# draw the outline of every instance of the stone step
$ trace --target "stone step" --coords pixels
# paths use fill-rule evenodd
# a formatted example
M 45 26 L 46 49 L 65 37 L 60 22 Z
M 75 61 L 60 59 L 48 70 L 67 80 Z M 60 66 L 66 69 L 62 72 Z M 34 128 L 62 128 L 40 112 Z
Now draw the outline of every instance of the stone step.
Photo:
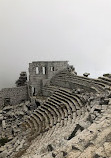
M 64 114 L 64 118 L 68 116 L 67 115 L 66 109 L 62 108 L 60 105 L 62 102 L 54 97 L 55 96 L 51 96 L 50 98 L 50 102 L 51 101 L 58 105 L 59 108 L 62 109 L 62 113 Z
M 63 106 L 64 104 L 67 110 L 69 116 L 70 115 L 72 114 L 72 108 L 71 110 L 70 104 L 72 104 L 70 101 L 70 99 L 66 99 L 68 98 L 60 94 L 57 93 L 59 92 L 55 92 L 53 96 L 57 95 L 55 96 L 58 96 L 56 98 L 60 99 L 63 104 Z
M 79 95 L 75 94 L 73 94 L 67 90 L 62 88 L 59 89 L 60 92 L 65 94 L 70 97 L 74 99 L 76 99 L 80 106 L 80 107 L 84 106 L 83 98 L 81 99 Z
M 71 106 L 73 112 L 77 110 L 78 109 L 80 109 L 80 107 L 78 103 L 75 99 L 74 97 L 74 99 L 68 96 L 68 97 L 66 96 L 68 95 L 66 95 L 60 91 L 61 92 L 58 91 L 55 93 L 59 95 L 57 96 L 60 96 L 64 98 L 66 98 L 68 98 L 66 99 L 70 101 L 69 105 Z
M 60 114 L 55 106 L 50 105 L 49 102 L 45 102 L 44 106 L 49 109 L 50 109 L 51 113 L 53 113 L 54 119 L 54 125 L 59 122 L 60 122 L 61 118 Z
M 94 89 L 98 89 L 96 90 L 102 92 L 104 89 L 104 84 L 100 83 L 102 84 L 99 83 L 99 85 L 97 81 L 96 83 L 96 80 L 90 79 L 85 77 L 75 76 L 72 77 L 68 76 L 60 77 L 60 79 L 58 75 L 58 77 L 54 76 L 56 77 L 53 79 L 55 83 L 56 81 L 56 83 L 60 81 L 64 81 L 70 83 L 68 82 L 73 83 L 74 83 L 78 85 L 82 85 L 87 87 L 87 85 L 90 89 L 91 87 L 91 86 L 96 88 Z
M 81 109 L 82 106 L 83 108 L 83 104 L 82 104 L 80 99 L 76 96 L 71 94 L 66 94 L 67 92 L 62 91 L 64 90 L 58 90 L 61 92 L 57 92 L 63 94 L 69 97 L 73 104 L 76 109 L 77 111 L 77 109 Z
M 111 86 L 111 79 L 110 79 L 106 77 L 99 77 L 98 80 L 98 82 L 101 82 L 105 84 L 106 85 L 107 85 Z
M 82 76 L 78 76 L 70 75 L 69 77 L 69 73 L 68 75 L 65 75 L 64 78 L 72 80 L 70 79 L 74 80 L 75 78 L 79 83 L 79 81 L 83 82 L 81 81 L 88 83 L 92 84 L 92 83 L 96 85 L 101 85 L 99 86 L 104 87 L 106 86 L 102 83 L 98 83 L 97 79 L 93 79 Z
M 57 118 L 61 119 L 59 120 L 64 119 L 65 115 L 64 111 L 62 110 L 64 109 L 60 109 L 62 108 L 58 105 L 60 104 L 58 104 L 53 100 L 48 99 L 47 105 L 48 104 L 53 107 L 58 111 L 59 115 L 59 117 Z
M 41 123 L 42 121 L 41 125 L 42 127 L 42 131 L 43 131 L 47 128 L 49 128 L 51 123 L 52 123 L 53 119 L 53 118 L 49 110 L 44 108 L 45 107 L 42 108 L 41 106 L 41 108 L 35 111 L 34 113 L 38 116 L 40 114 L 42 118 Z

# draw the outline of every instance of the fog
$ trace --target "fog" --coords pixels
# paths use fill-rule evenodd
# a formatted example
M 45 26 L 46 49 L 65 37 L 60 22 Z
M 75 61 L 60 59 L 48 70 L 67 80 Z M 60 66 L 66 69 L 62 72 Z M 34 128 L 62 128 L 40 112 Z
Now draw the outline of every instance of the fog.
M 68 60 L 70 64 L 74 66 L 79 75 L 81 75 L 85 72 L 90 72 L 90 77 L 96 78 L 94 77 L 100 76 L 104 73 L 111 73 L 111 64 L 110 60 L 111 52 L 111 0 L 0 0 L 0 88 L 10 87 L 14 86 L 15 81 L 17 80 L 21 71 L 28 71 L 28 66 L 29 62 L 41 60 Z

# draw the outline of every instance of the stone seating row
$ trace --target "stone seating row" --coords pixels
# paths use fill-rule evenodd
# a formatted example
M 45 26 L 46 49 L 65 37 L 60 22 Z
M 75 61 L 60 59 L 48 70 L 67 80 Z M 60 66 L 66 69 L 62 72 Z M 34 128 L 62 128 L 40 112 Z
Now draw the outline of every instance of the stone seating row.
M 85 78 L 87 81 L 89 80 L 90 81 L 94 82 L 96 84 L 104 87 L 106 87 L 106 86 L 111 86 L 111 79 L 107 77 L 104 77 L 104 76 L 103 77 L 99 77 L 98 79 L 91 79 L 92 78 L 82 77 L 82 76 L 77 76 L 78 78 Z M 75 76 L 76 77 L 76 76 Z
M 92 120 L 95 122 L 99 121 L 96 119 L 101 118 L 101 113 L 100 115 L 99 111 L 94 111 L 97 109 L 98 109 L 102 110 L 102 106 L 104 105 L 95 105 L 95 107 L 93 106 L 90 107 L 90 111 L 84 111 L 88 109 L 84 103 L 84 102 L 80 96 L 76 94 L 75 96 L 79 99 L 77 100 L 81 102 L 82 106 L 79 105 L 80 110 L 78 109 L 75 109 L 76 111 L 72 111 L 72 106 L 71 105 L 69 109 L 66 105 L 65 106 L 65 111 L 62 108 L 61 112 L 63 113 L 64 120 L 60 119 L 64 122 L 63 123 L 62 125 L 60 120 L 60 122 L 58 122 L 58 119 L 54 121 L 57 122 L 57 123 L 50 128 L 49 129 L 46 133 L 43 133 L 43 135 L 41 138 L 37 137 L 37 143 L 34 145 L 36 146 L 35 155 L 36 157 L 41 154 L 44 149 L 41 148 L 43 148 L 49 144 L 50 143 L 54 144 L 53 143 L 54 138 L 57 138 L 57 142 L 55 143 L 58 143 L 59 139 L 63 141 L 65 136 L 69 136 L 65 139 L 70 138 L 71 133 L 75 132 L 77 128 L 78 123 L 80 127 L 86 129 L 94 122 L 90 121 L 90 118 L 88 118 L 90 114 L 90 113 L 94 115 L 96 117 Z M 46 105 L 46 109 L 47 108 L 49 104 L 49 100 L 51 104 L 53 100 L 53 102 L 56 104 L 56 108 L 57 106 L 59 111 L 59 108 L 60 104 L 61 106 L 61 102 L 64 103 L 64 105 L 68 100 L 67 105 L 70 100 L 72 94 L 73 95 L 70 90 L 66 90 L 65 88 L 61 88 L 54 92 L 54 96 L 53 94 L 51 99 L 50 97 L 47 101 Z M 81 132 L 82 131 L 78 129 L 78 130 L 75 134 L 74 138 L 71 139 L 73 139 L 77 137 Z M 71 121 L 69 121 L 71 115 L 68 112 L 71 112 L 71 110 L 73 113 L 73 116 L 72 118 L 71 116 Z M 81 113 L 82 107 L 84 112 L 85 113 Z M 77 110 L 80 112 L 78 116 L 77 111 Z M 86 116 L 86 119 L 83 119 L 83 117 L 85 118 Z M 67 116 L 66 113 L 64 113 L 67 111 Z M 50 104 L 51 105 L 53 106 L 54 105 Z M 59 115 L 60 117 L 62 116 L 60 115 Z M 62 96 L 63 93 L 63 98 Z M 82 125 L 83 127 L 80 126 Z M 78 104 L 80 104 L 79 102 Z M 55 107 L 54 109 L 56 109 Z M 96 113 L 98 112 L 98 114 Z M 53 113 L 52 115 L 54 115 Z M 102 114 L 103 116 L 103 113 Z M 58 115 L 57 116 L 58 118 Z M 30 150 L 29 151 L 30 153 Z
M 90 85 L 94 86 L 97 85 L 101 87 L 102 88 L 103 87 L 104 89 L 105 85 L 105 84 L 99 82 L 99 84 L 96 79 L 86 78 L 88 77 L 76 76 L 72 75 L 70 76 L 66 75 L 68 76 L 65 76 L 65 78 L 69 79 L 69 78 L 74 81 L 77 82 L 77 81 L 80 82 L 84 82 L 82 83 L 92 86 Z M 98 86 L 98 88 L 99 88 L 99 87 Z
M 92 87 L 91 86 L 96 88 L 100 90 L 98 91 L 103 91 L 106 86 L 108 86 L 108 83 L 106 82 L 101 81 L 97 79 L 92 79 L 85 77 L 81 76 L 77 76 L 73 74 L 68 73 L 70 72 L 64 73 L 60 72 L 62 73 L 57 74 L 52 78 L 51 82 L 56 83 L 54 82 L 58 80 L 57 79 L 63 80 L 67 82 L 71 81 L 72 83 L 72 81 L 76 83 L 74 84 L 78 84 L 78 81 L 81 86 L 83 82 L 84 84 L 84 85 L 88 86 Z
M 110 157 L 111 152 L 110 147 L 111 143 L 109 138 L 111 133 L 111 114 L 110 116 L 111 110 L 109 112 L 109 110 L 104 113 L 104 114 L 98 121 L 93 123 L 84 130 L 81 132 L 76 136 L 67 142 L 64 147 L 62 147 L 55 151 L 55 154 L 56 152 L 59 157 L 60 153 L 60 152 L 65 151 L 67 154 L 66 158 L 77 158 L 96 157 Z
M 47 96 L 48 98 L 51 94 L 55 93 L 53 92 L 55 91 L 59 88 L 56 86 L 55 86 L 47 85 L 49 86 L 45 86 L 42 88 L 42 92 L 43 96 Z
M 105 84 L 109 86 L 111 86 L 111 79 L 107 77 L 100 77 L 99 76 L 98 81 Z
M 66 77 L 74 78 L 78 80 L 81 79 L 83 81 L 85 81 L 90 82 L 91 85 L 91 82 L 96 84 L 100 83 L 99 84 L 99 85 L 105 87 L 105 85 L 108 83 L 106 82 L 107 83 L 103 82 L 99 82 L 98 79 L 94 79 L 82 76 L 75 75 L 68 72 L 69 71 L 65 71 L 63 72 L 65 73 L 61 72 L 57 74 L 56 75 L 56 76 L 63 77 L 68 78 Z M 99 77 L 100 80 L 100 78 L 110 82 L 111 84 L 111 82 L 110 78 L 106 77 Z
M 51 85 L 61 86 L 65 88 L 74 89 L 79 89 L 77 88 L 83 89 L 88 92 L 94 92 L 92 93 L 97 92 L 103 92 L 103 88 L 92 85 L 88 84 L 90 85 L 85 84 L 84 82 L 72 81 L 71 82 L 70 78 L 66 80 L 63 78 L 62 79 L 56 78 L 57 79 L 52 80 L 54 79 L 51 80 Z
M 75 120 L 75 123 L 67 124 L 67 126 L 63 128 L 63 132 L 61 128 L 57 131 L 61 134 L 57 135 L 57 132 L 54 132 L 52 136 L 51 134 L 48 139 L 46 137 L 42 139 L 41 143 L 42 141 L 41 145 L 41 147 L 43 142 L 44 146 L 48 146 L 46 145 L 49 144 L 48 140 L 49 141 L 50 140 L 50 145 L 52 143 L 53 145 L 53 142 L 51 142 L 51 138 L 56 137 L 56 134 L 58 139 L 59 139 L 59 136 L 61 140 L 65 134 L 65 132 L 67 136 L 68 132 L 70 134 L 69 128 L 70 130 L 72 126 L 73 127 L 72 130 L 73 131 L 75 131 L 77 127 L 78 121 L 76 122 Z M 82 138 L 77 136 L 81 135 L 81 131 L 77 131 L 77 134 L 71 139 L 74 139 L 78 140 L 76 138 Z M 90 128 L 91 123 L 89 124 L 88 122 L 88 125 L 84 128 L 86 129 L 82 131 L 85 131 L 83 133 L 88 129 Z M 80 119 L 79 124 L 83 124 L 83 127 L 85 125 L 86 121 L 82 123 L 82 119 Z M 61 146 L 61 150 L 67 151 L 67 149 L 64 150 L 63 146 L 62 148 Z M 98 124 L 99 122 L 100 121 L 96 122 L 98 121 L 93 121 Z M 50 154 L 48 154 L 47 157 L 49 156 L 50 158 Z M 98 119 L 102 118 L 102 116 L 97 118 L 100 118 Z M 84 140 L 86 138 L 82 136 Z M 38 150 L 38 154 L 41 154 L 39 152 Z M 71 141 L 73 140 L 70 140 L 67 142 Z M 94 107 L 97 108 L 97 106 Z M 85 137 L 87 135 L 86 133 Z M 75 148 L 74 148 L 75 150 L 77 149 Z M 77 143 L 76 146 L 77 148 Z M 89 136 L 88 138 L 90 138 Z M 78 139 L 80 140 L 82 139 Z M 57 153 L 56 151 L 55 153 Z M 86 143 L 87 145 L 87 142 Z M 60 152 L 60 149 L 59 150 Z
M 62 128 L 63 130 L 63 135 L 65 134 L 64 131 L 66 131 L 66 134 L 69 129 L 76 128 L 76 121 L 78 124 L 78 120 L 80 120 L 84 117 L 86 116 L 85 105 L 84 101 L 80 96 L 76 94 L 71 94 L 73 93 L 69 90 L 65 88 L 58 88 L 60 89 L 56 90 L 52 96 L 48 98 L 44 105 L 41 105 L 41 107 L 37 109 L 38 110 L 34 112 L 34 114 L 36 113 L 35 117 L 38 117 L 34 119 L 37 121 L 34 122 L 32 118 L 33 118 L 33 113 L 31 116 L 31 120 L 29 117 L 28 127 L 27 125 L 26 129 L 31 129 L 29 133 L 28 137 L 31 137 L 31 139 L 36 136 L 37 136 L 37 134 L 39 139 L 39 135 L 43 133 L 43 136 L 41 140 L 40 138 L 41 145 L 44 143 L 48 143 L 49 139 L 50 138 L 56 136 L 58 130 L 58 134 L 61 130 L 61 133 L 60 138 L 62 135 Z M 46 130 L 47 128 L 47 130 L 46 134 L 44 134 Z M 38 142 L 38 146 L 39 148 L 39 144 Z M 38 126 L 36 125 L 37 123 L 38 125 Z M 41 110 L 41 115 L 40 113 Z M 27 119 L 26 122 L 27 124 Z M 90 122 L 89 120 L 89 122 L 88 125 Z M 38 127 L 41 126 L 43 127 Z M 45 113 L 45 117 L 44 115 Z M 33 128 L 33 132 L 32 130 Z M 48 112 L 45 112 L 46 111 Z M 41 118 L 42 117 L 44 118 Z
M 32 136 L 33 135 L 34 137 L 38 135 L 43 132 L 47 131 L 48 130 L 54 126 L 59 122 L 62 127 L 64 124 L 64 120 L 68 121 L 69 118 L 71 122 L 72 118 L 73 120 L 73 113 L 77 113 L 76 114 L 79 118 L 82 113 L 83 115 L 83 110 L 81 113 L 81 110 L 84 105 L 83 105 L 81 100 L 77 95 L 75 96 L 71 94 L 71 93 L 66 90 L 66 91 L 63 89 L 57 89 L 59 90 L 55 91 L 53 95 L 47 99 L 47 101 L 42 105 L 31 115 L 25 120 L 22 126 L 27 130 L 30 128 L 29 136 L 28 137 Z

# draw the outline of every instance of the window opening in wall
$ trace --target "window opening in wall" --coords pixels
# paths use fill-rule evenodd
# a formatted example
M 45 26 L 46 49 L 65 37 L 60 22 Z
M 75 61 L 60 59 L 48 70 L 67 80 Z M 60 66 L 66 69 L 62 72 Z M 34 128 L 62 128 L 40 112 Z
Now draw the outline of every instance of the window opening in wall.
M 43 74 L 46 74 L 46 67 L 42 67 L 42 70 Z
M 39 69 L 40 68 L 36 67 L 36 74 L 39 74 Z
M 32 87 L 32 96 L 35 96 L 35 89 L 36 88 Z
M 51 71 L 54 71 L 54 67 L 52 65 L 50 68 Z

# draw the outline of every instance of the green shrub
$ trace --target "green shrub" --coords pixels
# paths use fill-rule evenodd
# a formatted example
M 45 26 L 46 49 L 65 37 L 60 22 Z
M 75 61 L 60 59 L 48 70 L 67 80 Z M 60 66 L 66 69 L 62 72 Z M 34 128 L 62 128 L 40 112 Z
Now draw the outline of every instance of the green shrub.
M 0 141 L 0 146 L 4 146 L 6 142 L 7 143 L 8 142 L 8 138 L 1 138 Z

